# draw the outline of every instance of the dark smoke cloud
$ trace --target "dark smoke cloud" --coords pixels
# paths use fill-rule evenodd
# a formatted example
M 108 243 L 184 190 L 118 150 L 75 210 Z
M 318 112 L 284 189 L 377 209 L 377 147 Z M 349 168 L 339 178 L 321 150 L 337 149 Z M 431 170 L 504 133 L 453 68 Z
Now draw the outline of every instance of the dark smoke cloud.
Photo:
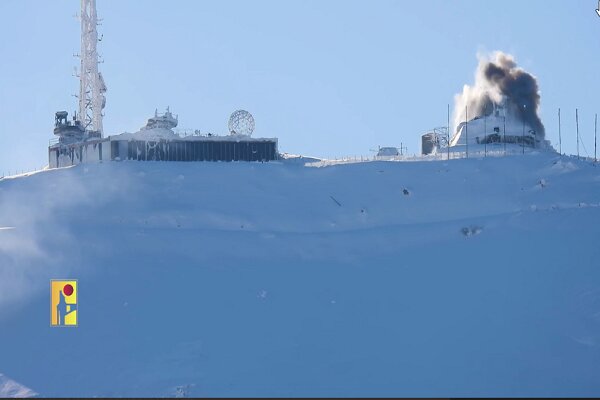
M 499 51 L 486 58 L 480 58 L 474 86 L 465 85 L 462 94 L 455 96 L 455 128 L 465 119 L 465 106 L 468 106 L 468 119 L 491 114 L 493 106 L 505 103 L 507 110 L 507 118 L 515 118 L 519 121 L 523 121 L 535 131 L 542 140 L 545 134 L 545 129 L 538 114 L 540 102 L 539 86 L 536 77 L 518 67 L 514 59 L 511 55 Z

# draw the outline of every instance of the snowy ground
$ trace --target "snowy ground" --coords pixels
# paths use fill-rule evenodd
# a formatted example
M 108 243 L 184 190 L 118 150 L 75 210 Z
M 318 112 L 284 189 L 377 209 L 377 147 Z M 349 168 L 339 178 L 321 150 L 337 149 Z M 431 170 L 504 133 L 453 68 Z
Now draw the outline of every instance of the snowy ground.
M 369 162 L 314 168 L 297 161 L 278 163 L 109 163 L 46 171 L 29 176 L 0 180 L 0 373 L 44 396 L 459 396 L 598 396 L 600 385 L 600 168 L 552 153 L 498 158 L 419 162 Z M 49 328 L 49 281 L 52 277 L 79 279 L 79 328 Z

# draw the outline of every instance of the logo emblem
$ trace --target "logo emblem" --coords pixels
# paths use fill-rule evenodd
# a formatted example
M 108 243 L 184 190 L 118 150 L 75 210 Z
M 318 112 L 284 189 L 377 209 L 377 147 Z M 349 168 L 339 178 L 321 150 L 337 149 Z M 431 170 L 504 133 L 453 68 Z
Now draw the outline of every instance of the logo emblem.
M 51 286 L 50 290 L 51 296 L 51 326 L 56 327 L 76 327 L 78 324 L 78 293 L 77 280 L 51 280 Z

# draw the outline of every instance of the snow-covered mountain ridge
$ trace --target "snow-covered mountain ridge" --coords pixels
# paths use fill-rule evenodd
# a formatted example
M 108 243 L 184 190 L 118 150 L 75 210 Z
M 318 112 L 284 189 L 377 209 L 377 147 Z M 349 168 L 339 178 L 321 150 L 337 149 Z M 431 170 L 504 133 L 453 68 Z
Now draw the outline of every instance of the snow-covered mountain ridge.
M 253 163 L 183 163 L 119 162 L 84 165 L 0 181 L 0 371 L 44 396 L 156 396 L 182 394 L 196 396 L 492 396 L 598 395 L 600 383 L 596 376 L 600 360 L 600 170 L 592 164 L 550 153 L 533 155 L 427 162 L 370 162 L 315 168 L 297 162 Z M 49 328 L 49 278 L 78 278 L 81 292 L 78 329 Z

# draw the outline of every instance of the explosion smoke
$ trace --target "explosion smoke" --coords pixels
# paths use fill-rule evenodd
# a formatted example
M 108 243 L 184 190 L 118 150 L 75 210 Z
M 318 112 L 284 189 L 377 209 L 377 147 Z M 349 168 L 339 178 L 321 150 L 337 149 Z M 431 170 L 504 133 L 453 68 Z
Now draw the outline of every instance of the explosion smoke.
M 524 122 L 535 131 L 538 139 L 543 139 L 545 135 L 545 129 L 538 114 L 540 99 L 538 83 L 536 77 L 518 67 L 512 55 L 497 51 L 487 58 L 480 57 L 480 59 L 475 78 L 474 86 L 465 85 L 462 93 L 455 96 L 454 125 L 455 131 L 460 123 L 465 120 L 465 107 L 468 107 L 468 120 L 478 117 L 492 114 L 495 105 L 502 105 L 506 107 L 507 118 L 515 118 L 521 122 Z

